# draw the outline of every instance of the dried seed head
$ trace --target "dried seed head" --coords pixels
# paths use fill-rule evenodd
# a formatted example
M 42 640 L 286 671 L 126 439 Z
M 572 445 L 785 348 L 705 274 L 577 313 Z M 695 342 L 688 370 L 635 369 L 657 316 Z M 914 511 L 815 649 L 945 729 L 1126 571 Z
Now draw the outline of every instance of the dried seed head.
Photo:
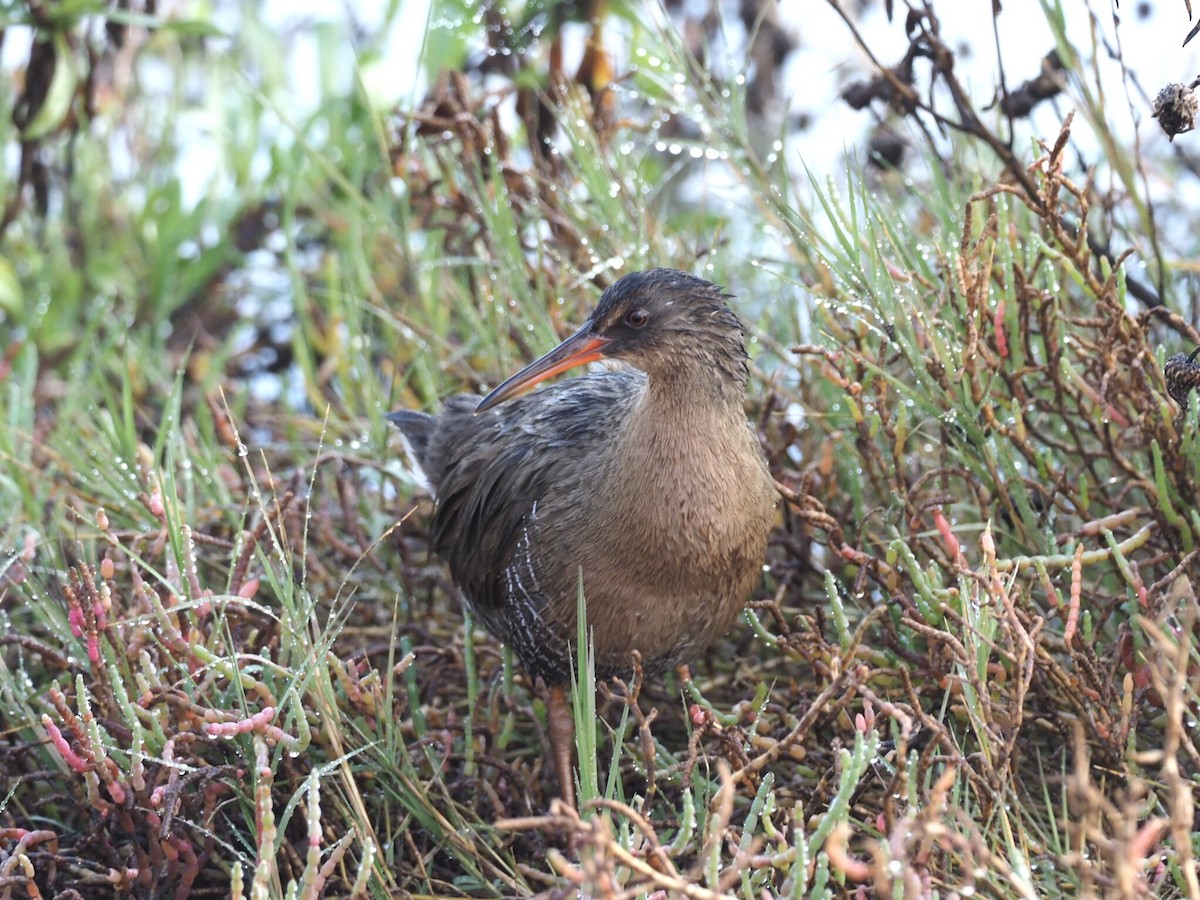
M 1180 83 L 1169 84 L 1161 90 L 1155 100 L 1153 108 L 1153 117 L 1158 119 L 1162 128 L 1171 141 L 1178 134 L 1194 130 L 1196 115 L 1200 104 L 1193 89 L 1198 82 L 1193 82 L 1191 86 Z
M 1181 353 L 1173 355 L 1164 365 L 1164 377 L 1169 395 L 1179 404 L 1181 409 L 1186 410 L 1188 405 L 1188 395 L 1195 388 L 1200 387 L 1200 362 L 1197 362 L 1197 356 L 1200 352 L 1200 346 L 1189 355 Z

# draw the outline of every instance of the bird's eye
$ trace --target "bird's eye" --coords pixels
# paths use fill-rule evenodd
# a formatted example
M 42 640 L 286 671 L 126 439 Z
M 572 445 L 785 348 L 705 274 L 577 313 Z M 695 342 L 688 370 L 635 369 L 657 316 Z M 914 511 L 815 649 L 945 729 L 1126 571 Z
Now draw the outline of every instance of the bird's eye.
M 626 324 L 635 328 L 640 328 L 645 326 L 649 320 L 649 315 L 646 310 L 638 308 L 631 311 L 626 315 L 625 320 Z

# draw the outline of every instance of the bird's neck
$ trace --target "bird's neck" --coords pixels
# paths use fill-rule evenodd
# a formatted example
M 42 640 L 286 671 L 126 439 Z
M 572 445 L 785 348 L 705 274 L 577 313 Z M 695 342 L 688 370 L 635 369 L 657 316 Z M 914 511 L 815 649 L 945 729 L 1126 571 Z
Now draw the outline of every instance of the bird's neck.
M 668 372 L 651 372 L 625 423 L 623 440 L 617 442 L 630 457 L 640 459 L 645 466 L 676 466 L 682 471 L 697 463 L 702 465 L 713 456 L 736 451 L 729 444 L 740 447 L 747 434 L 745 407 L 745 379 L 706 367 L 681 366 Z
M 744 404 L 749 375 L 747 356 L 740 342 L 730 342 L 729 346 L 694 354 L 677 350 L 664 364 L 648 367 L 646 388 L 641 403 L 646 415 L 665 416 L 669 421 L 682 417 L 692 421 L 713 415 L 744 420 Z
M 649 378 L 635 416 L 644 420 L 650 426 L 664 431 L 668 425 L 685 431 L 704 426 L 711 421 L 745 420 L 745 387 L 741 384 L 735 385 L 719 380 L 700 377 L 688 378 L 681 373 L 672 373 L 670 377 Z

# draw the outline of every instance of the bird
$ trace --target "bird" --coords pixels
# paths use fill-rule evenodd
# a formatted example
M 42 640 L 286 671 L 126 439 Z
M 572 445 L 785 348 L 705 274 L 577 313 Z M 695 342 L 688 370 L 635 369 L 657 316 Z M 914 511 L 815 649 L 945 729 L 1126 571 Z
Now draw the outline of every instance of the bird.
M 750 374 L 743 325 L 726 301 L 733 298 L 716 285 L 680 270 L 657 268 L 625 275 L 605 289 L 588 320 L 563 342 L 482 397 L 464 393 L 448 398 L 436 414 L 404 409 L 386 416 L 402 432 L 411 458 L 432 487 L 435 503 L 430 535 L 432 548 L 447 564 L 465 602 L 488 631 L 511 647 L 529 675 L 548 689 L 547 722 L 562 799 L 573 808 L 573 723 L 568 700 L 581 583 L 597 678 L 628 677 L 638 652 L 644 675 L 683 665 L 731 629 L 762 574 L 769 533 L 775 521 L 778 494 L 755 430 L 743 409 Z M 580 375 L 528 392 L 535 385 L 569 369 L 599 360 L 618 360 L 624 367 Z

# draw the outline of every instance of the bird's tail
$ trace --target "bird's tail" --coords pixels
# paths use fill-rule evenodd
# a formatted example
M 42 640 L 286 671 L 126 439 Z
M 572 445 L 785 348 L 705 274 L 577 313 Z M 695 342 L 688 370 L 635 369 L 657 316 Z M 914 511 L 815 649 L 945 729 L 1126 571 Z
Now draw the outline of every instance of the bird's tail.
M 421 477 L 430 488 L 435 489 L 428 476 L 428 457 L 430 440 L 436 427 L 437 421 L 435 417 L 424 412 L 402 410 L 385 415 L 386 419 L 398 428 L 405 442 L 406 455 L 418 470 Z

